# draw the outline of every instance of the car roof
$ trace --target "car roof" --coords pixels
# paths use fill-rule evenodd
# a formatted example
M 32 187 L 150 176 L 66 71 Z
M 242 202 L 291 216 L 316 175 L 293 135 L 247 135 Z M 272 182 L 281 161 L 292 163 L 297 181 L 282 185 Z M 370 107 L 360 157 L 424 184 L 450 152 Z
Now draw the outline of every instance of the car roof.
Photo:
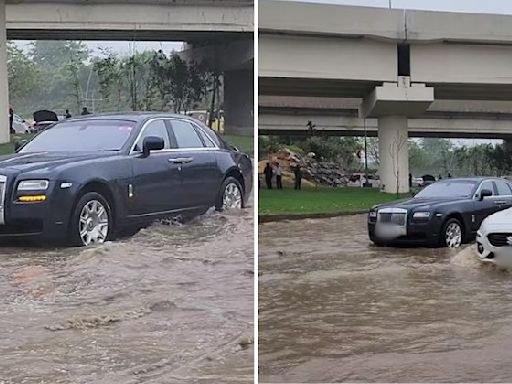
M 458 181 L 480 182 L 481 182 L 485 180 L 506 180 L 501 178 L 492 176 L 487 177 L 483 176 L 479 176 L 477 177 L 466 177 L 452 178 L 448 178 L 440 180 L 439 181 L 439 182 Z
M 120 120 L 129 120 L 137 122 L 143 121 L 149 118 L 157 117 L 166 118 L 175 118 L 184 119 L 192 121 L 197 122 L 198 120 L 192 117 L 186 115 L 171 113 L 162 112 L 140 111 L 133 111 L 128 112 L 116 112 L 104 113 L 81 115 L 74 116 L 70 118 L 63 121 L 71 121 L 89 119 L 97 119 Z

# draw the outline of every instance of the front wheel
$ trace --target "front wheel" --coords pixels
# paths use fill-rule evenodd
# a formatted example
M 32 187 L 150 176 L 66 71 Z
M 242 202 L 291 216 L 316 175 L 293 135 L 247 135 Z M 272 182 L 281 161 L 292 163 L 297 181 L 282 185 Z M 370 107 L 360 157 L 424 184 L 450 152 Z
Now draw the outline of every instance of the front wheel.
M 73 213 L 70 227 L 72 244 L 78 246 L 88 246 L 96 244 L 101 244 L 105 242 L 113 232 L 113 223 L 111 209 L 106 199 L 101 195 L 95 192 L 90 192 L 83 195 L 78 202 Z
M 217 201 L 215 207 L 217 211 L 223 211 L 231 209 L 239 209 L 243 208 L 243 197 L 242 188 L 238 180 L 233 177 L 227 177 L 222 184 L 219 193 Z
M 457 248 L 461 246 L 463 241 L 464 235 L 463 229 L 462 225 L 459 220 L 455 219 L 456 218 L 451 218 L 444 224 L 440 236 L 440 242 L 441 246 L 453 248 Z

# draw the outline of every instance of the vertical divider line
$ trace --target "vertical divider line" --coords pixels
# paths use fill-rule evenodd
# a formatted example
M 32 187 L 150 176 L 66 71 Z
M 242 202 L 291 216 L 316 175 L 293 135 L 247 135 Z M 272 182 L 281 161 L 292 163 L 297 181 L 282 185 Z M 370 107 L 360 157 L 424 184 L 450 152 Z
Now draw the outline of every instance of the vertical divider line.
M 254 326 L 254 338 L 253 343 L 254 359 L 254 383 L 258 384 L 258 295 L 258 209 L 258 195 L 259 191 L 258 174 L 258 133 L 259 127 L 258 123 L 259 119 L 258 108 L 258 51 L 258 0 L 254 0 L 254 17 L 253 38 L 254 60 L 254 101 L 253 113 L 254 127 L 254 146 L 253 163 L 254 170 L 253 175 L 254 179 L 253 183 L 254 219 L 254 277 L 253 281 L 254 287 Z

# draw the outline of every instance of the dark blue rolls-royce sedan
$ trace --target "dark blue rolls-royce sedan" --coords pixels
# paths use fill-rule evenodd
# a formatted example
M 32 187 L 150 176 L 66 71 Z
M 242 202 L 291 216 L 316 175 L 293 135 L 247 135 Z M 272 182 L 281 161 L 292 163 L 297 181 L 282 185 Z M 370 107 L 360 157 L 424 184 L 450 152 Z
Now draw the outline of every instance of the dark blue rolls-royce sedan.
M 197 120 L 181 115 L 133 112 L 120 114 L 92 115 L 60 121 L 40 133 L 30 141 L 18 144 L 15 154 L 0 157 L 0 237 L 34 237 L 56 242 L 65 241 L 74 245 L 83 246 L 100 243 L 113 238 L 124 229 L 145 225 L 159 218 L 181 215 L 185 217 L 200 214 L 214 206 L 218 210 L 244 207 L 252 188 L 252 164 L 248 156 L 229 146 L 217 135 Z

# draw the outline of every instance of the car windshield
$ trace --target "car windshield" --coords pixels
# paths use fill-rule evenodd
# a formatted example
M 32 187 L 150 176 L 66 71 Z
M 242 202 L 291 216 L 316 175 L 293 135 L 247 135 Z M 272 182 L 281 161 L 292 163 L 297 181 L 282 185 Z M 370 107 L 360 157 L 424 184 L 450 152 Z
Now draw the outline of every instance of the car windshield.
M 79 120 L 60 123 L 42 132 L 31 141 L 24 146 L 20 152 L 33 152 L 46 151 L 50 152 L 73 151 L 116 151 L 121 149 L 128 139 L 132 130 L 136 123 L 132 121 L 118 120 L 96 120 L 88 119 L 80 121 Z
M 476 182 L 464 180 L 465 181 L 457 181 L 448 181 L 438 182 L 430 185 L 426 187 L 421 191 L 415 195 L 415 198 L 448 197 L 469 197 L 475 189 Z

